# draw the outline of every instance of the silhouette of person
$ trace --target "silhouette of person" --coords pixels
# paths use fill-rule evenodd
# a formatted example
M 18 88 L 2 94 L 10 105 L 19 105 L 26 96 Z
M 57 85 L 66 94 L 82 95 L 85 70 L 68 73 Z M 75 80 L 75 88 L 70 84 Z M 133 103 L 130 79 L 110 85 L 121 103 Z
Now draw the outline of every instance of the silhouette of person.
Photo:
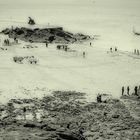
M 139 50 L 137 50 L 137 55 L 139 55 Z
M 112 52 L 112 46 L 110 49 L 110 52 Z
M 97 98 L 97 102 L 100 103 L 102 102 L 102 97 L 98 92 Z
M 23 110 L 23 115 L 25 121 L 26 119 L 26 107 L 24 107 Z
M 48 43 L 46 41 L 46 47 L 48 47 Z
M 122 95 L 124 95 L 124 85 L 122 88 Z
M 139 87 L 135 86 L 134 91 L 135 91 L 135 95 L 138 95 L 138 88 Z
M 85 58 L 85 52 L 83 52 L 83 58 Z
M 127 89 L 127 93 L 129 96 L 129 94 L 130 89 L 128 85 Z

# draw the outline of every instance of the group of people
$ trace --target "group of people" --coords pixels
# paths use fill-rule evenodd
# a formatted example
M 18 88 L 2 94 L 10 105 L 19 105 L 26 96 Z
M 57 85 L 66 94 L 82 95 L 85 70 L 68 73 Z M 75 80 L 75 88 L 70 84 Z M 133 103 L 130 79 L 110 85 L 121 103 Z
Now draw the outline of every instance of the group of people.
M 60 50 L 62 49 L 67 52 L 68 48 L 69 49 L 67 45 L 57 45 L 57 49 Z
M 117 47 L 115 47 L 114 50 L 116 53 L 118 51 Z M 111 46 L 110 51 L 111 52 L 113 52 L 113 48 Z
M 137 96 L 138 96 L 138 94 L 140 91 L 140 86 L 138 87 L 139 86 L 135 86 L 134 89 L 134 93 L 133 94 Z M 127 85 L 126 90 L 127 95 L 130 95 L 130 87 L 128 86 Z M 122 95 L 126 94 L 125 93 L 125 87 L 123 85 L 122 90 Z
M 28 62 L 29 64 L 37 64 L 38 63 L 38 60 L 34 56 L 17 57 L 17 56 L 13 57 L 13 60 L 15 63 L 20 63 L 20 64 L 23 64 L 23 60 L 24 62 L 26 61 L 26 62 Z M 24 61 L 24 60 L 26 60 Z
M 4 45 L 9 46 L 10 44 L 10 43 L 9 39 L 5 39 L 4 41 Z
M 135 49 L 134 50 L 134 54 L 139 55 L 140 55 L 140 51 Z
M 12 45 L 11 44 L 9 39 L 4 39 L 4 45 L 8 46 Z M 16 38 L 14 38 L 14 43 L 18 44 L 18 39 Z

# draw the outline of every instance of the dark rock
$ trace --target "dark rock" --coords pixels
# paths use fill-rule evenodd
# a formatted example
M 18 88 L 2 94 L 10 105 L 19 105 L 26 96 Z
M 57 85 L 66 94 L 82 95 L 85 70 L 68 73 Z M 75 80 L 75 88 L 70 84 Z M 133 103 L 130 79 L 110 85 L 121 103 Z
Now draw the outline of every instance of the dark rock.
M 117 114 L 115 114 L 111 116 L 113 117 L 111 118 L 119 118 L 121 116 Z
M 27 123 L 23 125 L 24 127 L 33 128 L 37 127 L 35 124 L 31 123 Z
M 47 41 L 51 43 L 53 42 L 62 43 L 72 43 L 76 41 L 81 41 L 90 39 L 90 37 L 86 35 L 80 34 L 75 34 L 75 35 L 71 33 L 64 31 L 62 27 L 46 28 L 42 29 L 36 28 L 35 29 L 25 28 L 24 27 L 20 28 L 16 27 L 18 28 L 12 29 L 14 28 L 10 29 L 6 28 L 6 29 L 2 31 L 2 33 L 7 34 L 8 34 L 10 38 L 15 38 L 15 37 L 25 41 L 39 42 L 43 43 L 41 42 L 45 42 Z
M 52 128 L 46 124 L 42 125 L 41 124 L 40 128 L 47 131 L 56 131 L 56 129 Z
M 71 132 L 64 132 L 62 133 L 57 133 L 60 137 L 61 138 L 65 140 L 86 140 L 82 135 L 73 133 Z

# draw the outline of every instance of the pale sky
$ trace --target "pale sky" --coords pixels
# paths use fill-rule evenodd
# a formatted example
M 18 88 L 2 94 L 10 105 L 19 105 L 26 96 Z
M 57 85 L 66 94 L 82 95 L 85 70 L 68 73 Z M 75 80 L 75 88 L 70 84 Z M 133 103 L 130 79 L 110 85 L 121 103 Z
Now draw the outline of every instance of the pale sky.
M 37 20 L 41 23 L 50 21 L 53 25 L 54 23 L 63 24 L 65 21 L 65 25 L 67 25 L 71 26 L 71 24 L 75 25 L 75 22 L 79 27 L 78 22 L 86 25 L 91 24 L 97 24 L 103 22 L 105 23 L 110 21 L 110 23 L 119 22 L 117 23 L 122 22 L 126 24 L 130 23 L 130 21 L 132 25 L 136 23 L 139 25 L 140 21 L 140 0 L 0 0 L 0 20 L 6 20 L 10 18 L 19 21 L 25 21 L 28 16 L 31 16 Z
M 124 7 L 135 8 L 140 8 L 140 0 L 0 0 L 0 5 L 1 9 L 2 7 L 7 5 L 11 7 L 18 7 L 23 8 L 23 6 L 28 6 L 26 5 L 33 6 L 42 6 L 55 5 L 70 6 L 68 5 L 79 6 L 88 6 L 94 3 L 99 3 L 104 7 L 119 7 L 126 8 Z

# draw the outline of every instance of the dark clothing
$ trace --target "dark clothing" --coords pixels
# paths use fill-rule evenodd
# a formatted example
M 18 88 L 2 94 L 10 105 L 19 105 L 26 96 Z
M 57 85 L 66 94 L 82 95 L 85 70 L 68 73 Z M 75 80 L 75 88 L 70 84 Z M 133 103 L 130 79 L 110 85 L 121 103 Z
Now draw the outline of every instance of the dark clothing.
M 103 102 L 102 101 L 100 93 L 98 96 L 97 94 L 97 102 L 99 103 Z
M 127 89 L 127 93 L 129 96 L 129 94 L 130 89 L 128 85 Z
M 85 52 L 83 52 L 83 56 L 85 59 Z
M 139 87 L 135 86 L 134 91 L 135 91 L 135 95 L 138 95 L 138 88 Z
M 67 52 L 68 49 L 66 45 L 64 48 L 64 50 Z
M 23 110 L 24 114 L 26 112 L 26 108 L 24 106 Z
M 137 50 L 137 55 L 139 55 L 139 50 Z
M 124 95 L 124 87 L 122 87 L 122 95 Z

